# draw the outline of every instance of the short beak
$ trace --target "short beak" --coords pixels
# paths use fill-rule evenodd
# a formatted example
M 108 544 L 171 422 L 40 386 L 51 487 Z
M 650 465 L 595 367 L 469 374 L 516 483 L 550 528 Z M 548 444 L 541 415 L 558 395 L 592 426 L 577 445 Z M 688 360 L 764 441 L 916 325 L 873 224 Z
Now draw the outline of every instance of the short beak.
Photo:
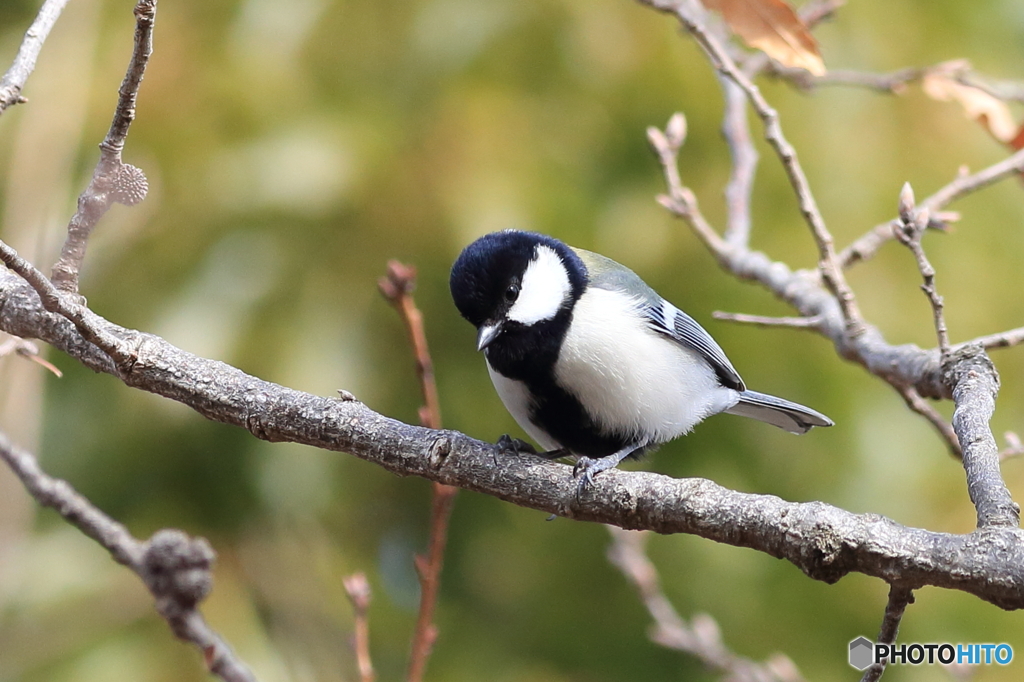
M 502 326 L 501 321 L 493 324 L 486 324 L 481 326 L 478 331 L 477 340 L 477 351 L 483 351 L 502 331 Z

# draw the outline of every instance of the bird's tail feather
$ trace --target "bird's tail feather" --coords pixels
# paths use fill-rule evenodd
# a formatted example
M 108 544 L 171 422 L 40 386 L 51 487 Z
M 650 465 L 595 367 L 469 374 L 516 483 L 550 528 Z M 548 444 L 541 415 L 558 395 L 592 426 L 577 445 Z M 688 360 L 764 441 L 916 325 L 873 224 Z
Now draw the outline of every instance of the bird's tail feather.
M 754 391 L 747 390 L 740 393 L 738 403 L 725 412 L 752 418 L 775 426 L 796 434 L 803 434 L 815 426 L 832 426 L 833 422 L 826 416 L 810 408 L 784 399 Z

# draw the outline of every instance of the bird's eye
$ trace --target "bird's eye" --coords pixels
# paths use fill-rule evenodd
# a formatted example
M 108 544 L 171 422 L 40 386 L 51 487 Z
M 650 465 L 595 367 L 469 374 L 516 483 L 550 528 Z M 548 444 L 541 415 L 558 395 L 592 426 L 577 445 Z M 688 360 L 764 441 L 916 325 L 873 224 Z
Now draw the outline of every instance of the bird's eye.
M 512 284 L 504 291 L 504 297 L 506 301 L 511 302 L 515 301 L 520 291 L 520 288 L 518 284 Z

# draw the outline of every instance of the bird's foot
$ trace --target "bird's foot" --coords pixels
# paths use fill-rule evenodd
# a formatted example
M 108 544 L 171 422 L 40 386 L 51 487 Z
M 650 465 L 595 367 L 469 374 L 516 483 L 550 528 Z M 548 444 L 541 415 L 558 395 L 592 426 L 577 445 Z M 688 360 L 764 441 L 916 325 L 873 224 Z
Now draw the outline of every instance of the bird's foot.
M 580 495 L 594 485 L 594 476 L 615 466 L 622 460 L 613 455 L 595 459 L 584 456 L 579 457 L 573 469 L 573 476 L 577 480 L 576 497 L 578 502 Z
M 537 454 L 536 449 L 529 443 L 521 439 L 512 437 L 507 434 L 503 434 L 498 440 L 496 444 L 499 449 L 506 453 L 517 454 Z
M 520 439 L 505 434 L 500 437 L 496 444 L 498 448 L 505 453 L 516 454 L 531 454 L 546 459 L 556 459 L 568 456 L 571 454 L 569 450 L 563 448 L 545 451 L 537 451 L 536 448 L 529 443 Z
M 595 476 L 602 472 L 615 467 L 627 457 L 635 453 L 639 455 L 649 446 L 645 443 L 634 443 L 610 455 L 598 458 L 592 458 L 584 456 L 579 457 L 573 469 L 573 475 L 577 480 L 576 498 L 578 503 L 582 493 L 593 486 Z

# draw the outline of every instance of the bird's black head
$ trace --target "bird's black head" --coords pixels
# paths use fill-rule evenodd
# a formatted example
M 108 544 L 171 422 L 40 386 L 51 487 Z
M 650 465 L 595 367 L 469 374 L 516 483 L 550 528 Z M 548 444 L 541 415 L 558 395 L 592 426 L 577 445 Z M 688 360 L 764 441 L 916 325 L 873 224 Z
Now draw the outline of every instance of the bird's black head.
M 536 233 L 507 230 L 485 235 L 466 247 L 453 266 L 450 278 L 450 288 L 456 306 L 462 315 L 480 331 L 478 346 L 482 349 L 502 333 L 533 326 L 554 318 L 560 310 L 567 309 L 582 295 L 587 279 L 586 267 L 572 249 L 556 239 Z

